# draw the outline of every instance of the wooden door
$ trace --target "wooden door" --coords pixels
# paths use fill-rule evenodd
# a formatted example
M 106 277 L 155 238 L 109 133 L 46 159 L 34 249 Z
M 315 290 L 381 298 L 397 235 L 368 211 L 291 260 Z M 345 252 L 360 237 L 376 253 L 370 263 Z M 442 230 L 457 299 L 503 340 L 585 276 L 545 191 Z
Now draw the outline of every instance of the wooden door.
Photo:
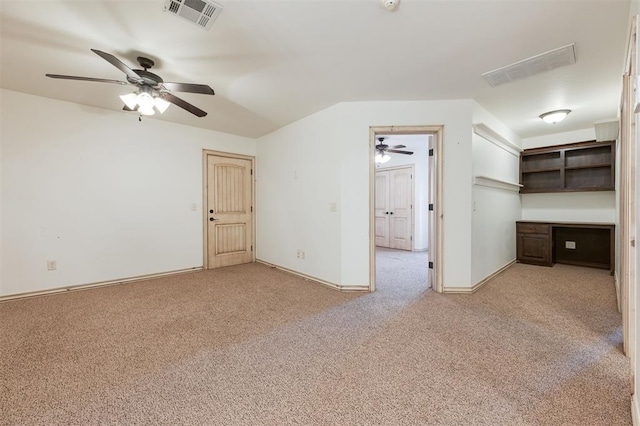
M 252 160 L 244 158 L 235 158 L 208 154 L 206 159 L 207 183 L 206 194 L 207 230 L 206 234 L 207 264 L 208 269 L 245 263 L 254 262 L 253 243 L 253 210 Z
M 380 171 L 375 174 L 375 241 L 375 245 L 381 247 L 389 247 L 390 242 L 389 237 L 389 171 Z
M 412 231 L 413 227 L 412 214 L 413 193 L 412 168 L 408 167 L 407 168 L 395 169 L 389 171 L 389 180 L 390 184 L 389 197 L 389 247 L 395 249 L 412 250 L 413 246 L 412 239 Z

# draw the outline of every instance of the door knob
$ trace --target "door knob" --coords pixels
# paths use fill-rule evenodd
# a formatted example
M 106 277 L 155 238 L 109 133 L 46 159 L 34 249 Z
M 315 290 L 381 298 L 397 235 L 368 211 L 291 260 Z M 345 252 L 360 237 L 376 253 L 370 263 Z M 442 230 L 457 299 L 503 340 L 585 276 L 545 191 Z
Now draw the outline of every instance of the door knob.
M 212 217 L 208 220 L 213 221 L 217 220 L 219 219 L 213 218 Z
M 212 209 L 208 212 L 213 213 L 214 213 L 214 210 Z
M 393 215 L 395 213 L 391 212 L 389 214 Z
M 388 213 L 390 212 L 385 212 L 386 215 L 390 214 Z

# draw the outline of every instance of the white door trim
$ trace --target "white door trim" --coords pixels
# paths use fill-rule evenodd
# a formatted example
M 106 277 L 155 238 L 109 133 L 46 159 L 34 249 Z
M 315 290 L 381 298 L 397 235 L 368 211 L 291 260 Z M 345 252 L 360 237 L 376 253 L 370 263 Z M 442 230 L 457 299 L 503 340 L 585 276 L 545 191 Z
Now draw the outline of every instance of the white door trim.
M 208 213 L 206 210 L 207 205 L 208 183 L 208 164 L 207 159 L 209 155 L 229 158 L 251 160 L 252 177 L 251 182 L 252 200 L 251 200 L 253 208 L 252 215 L 252 225 L 253 233 L 251 243 L 254 249 L 252 253 L 252 262 L 256 262 L 256 213 L 255 202 L 256 198 L 255 187 L 256 176 L 255 169 L 255 157 L 246 155 L 203 149 L 202 162 L 202 176 L 203 180 L 202 193 L 202 215 L 203 225 L 202 229 L 203 235 L 203 270 L 209 269 L 208 248 Z
M 375 240 L 375 205 L 374 201 L 375 177 L 376 168 L 374 159 L 376 151 L 376 134 L 396 134 L 400 135 L 415 134 L 429 134 L 434 136 L 434 160 L 435 168 L 434 175 L 435 199 L 433 200 L 435 216 L 435 223 L 429 226 L 434 232 L 435 245 L 429 247 L 430 252 L 429 256 L 433 261 L 433 289 L 440 294 L 443 290 L 443 281 L 442 277 L 443 267 L 443 207 L 442 203 L 443 197 L 443 125 L 432 125 L 430 126 L 370 126 L 369 178 L 369 228 L 370 268 L 369 291 L 375 291 L 376 268 L 375 255 L 376 251 Z

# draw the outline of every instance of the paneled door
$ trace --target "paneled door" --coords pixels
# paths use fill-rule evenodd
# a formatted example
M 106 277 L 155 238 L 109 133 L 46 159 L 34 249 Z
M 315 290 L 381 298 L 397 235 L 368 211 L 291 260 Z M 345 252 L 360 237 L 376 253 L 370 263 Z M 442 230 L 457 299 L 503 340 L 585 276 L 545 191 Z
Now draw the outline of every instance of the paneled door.
M 252 159 L 238 158 L 206 154 L 206 228 L 207 268 L 211 269 L 220 267 L 253 262 L 254 258 L 253 247 L 253 210 Z
M 375 245 L 382 247 L 389 247 L 390 242 L 389 235 L 389 224 L 390 220 L 389 211 L 389 171 L 382 171 L 375 174 L 375 228 Z
M 406 250 L 412 250 L 413 246 L 412 239 L 413 224 L 412 219 L 413 188 L 412 167 L 404 167 L 376 172 L 375 181 L 375 229 L 376 245 L 383 247 Z

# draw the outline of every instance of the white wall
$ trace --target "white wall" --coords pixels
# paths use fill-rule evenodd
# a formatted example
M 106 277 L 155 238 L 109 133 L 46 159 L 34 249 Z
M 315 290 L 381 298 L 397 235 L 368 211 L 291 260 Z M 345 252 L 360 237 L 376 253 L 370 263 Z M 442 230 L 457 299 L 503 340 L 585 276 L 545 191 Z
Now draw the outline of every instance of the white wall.
M 473 184 L 472 243 L 472 283 L 476 284 L 516 259 L 516 246 L 515 223 L 521 216 L 521 205 L 518 189 L 508 187 L 491 187 Z M 494 143 L 474 133 L 472 137 L 473 167 L 473 175 L 495 179 L 506 182 L 517 183 L 519 178 L 519 154 L 517 150 L 504 145 Z M 520 138 L 479 105 L 474 103 L 473 123 L 482 123 L 516 146 L 521 146 Z
M 2 207 L 2 277 L 0 295 L 6 295 L 104 281 L 202 266 L 202 148 L 255 155 L 255 140 L 146 118 L 140 123 L 135 115 L 99 109 L 3 90 L 0 101 L 2 109 L 1 137 Z M 50 272 L 46 271 L 46 260 L 57 260 L 58 270 Z M 197 211 L 191 211 L 192 204 L 197 204 Z
M 545 221 L 595 222 L 616 223 L 615 196 L 615 191 L 598 191 L 594 192 L 556 193 L 522 194 L 522 220 Z
M 616 196 L 614 191 L 596 191 L 592 192 L 582 192 L 522 194 L 522 220 L 592 222 L 600 222 L 615 223 L 617 215 L 616 210 Z M 595 140 L 595 131 L 592 127 L 576 131 L 555 134 L 534 138 L 523 139 L 523 148 L 533 148 L 591 140 Z
M 370 167 L 369 126 L 410 125 L 444 125 L 444 235 L 444 286 L 470 287 L 471 239 L 471 100 L 451 101 L 369 102 L 341 103 L 282 128 L 258 140 L 259 173 L 257 182 L 258 206 L 258 231 L 257 254 L 259 259 L 344 286 L 369 285 L 369 173 Z M 296 249 L 306 250 L 306 260 L 296 259 Z M 329 212 L 329 203 L 337 201 L 338 212 Z M 295 213 L 282 213 L 295 208 Z
M 413 217 L 414 231 L 413 250 L 420 251 L 428 249 L 428 182 L 429 175 L 428 168 L 428 161 L 429 139 L 433 136 L 429 135 L 411 135 L 412 141 L 419 141 L 419 143 L 405 149 L 415 152 L 410 156 L 399 154 L 390 154 L 391 159 L 387 163 L 376 165 L 376 170 L 382 170 L 399 166 L 410 165 L 414 165 L 414 192 L 413 205 L 414 219 Z
M 595 140 L 595 128 L 589 128 L 573 131 L 541 136 L 538 137 L 526 138 L 522 140 L 522 145 L 523 149 L 530 149 L 549 146 L 552 145 L 556 145 Z

